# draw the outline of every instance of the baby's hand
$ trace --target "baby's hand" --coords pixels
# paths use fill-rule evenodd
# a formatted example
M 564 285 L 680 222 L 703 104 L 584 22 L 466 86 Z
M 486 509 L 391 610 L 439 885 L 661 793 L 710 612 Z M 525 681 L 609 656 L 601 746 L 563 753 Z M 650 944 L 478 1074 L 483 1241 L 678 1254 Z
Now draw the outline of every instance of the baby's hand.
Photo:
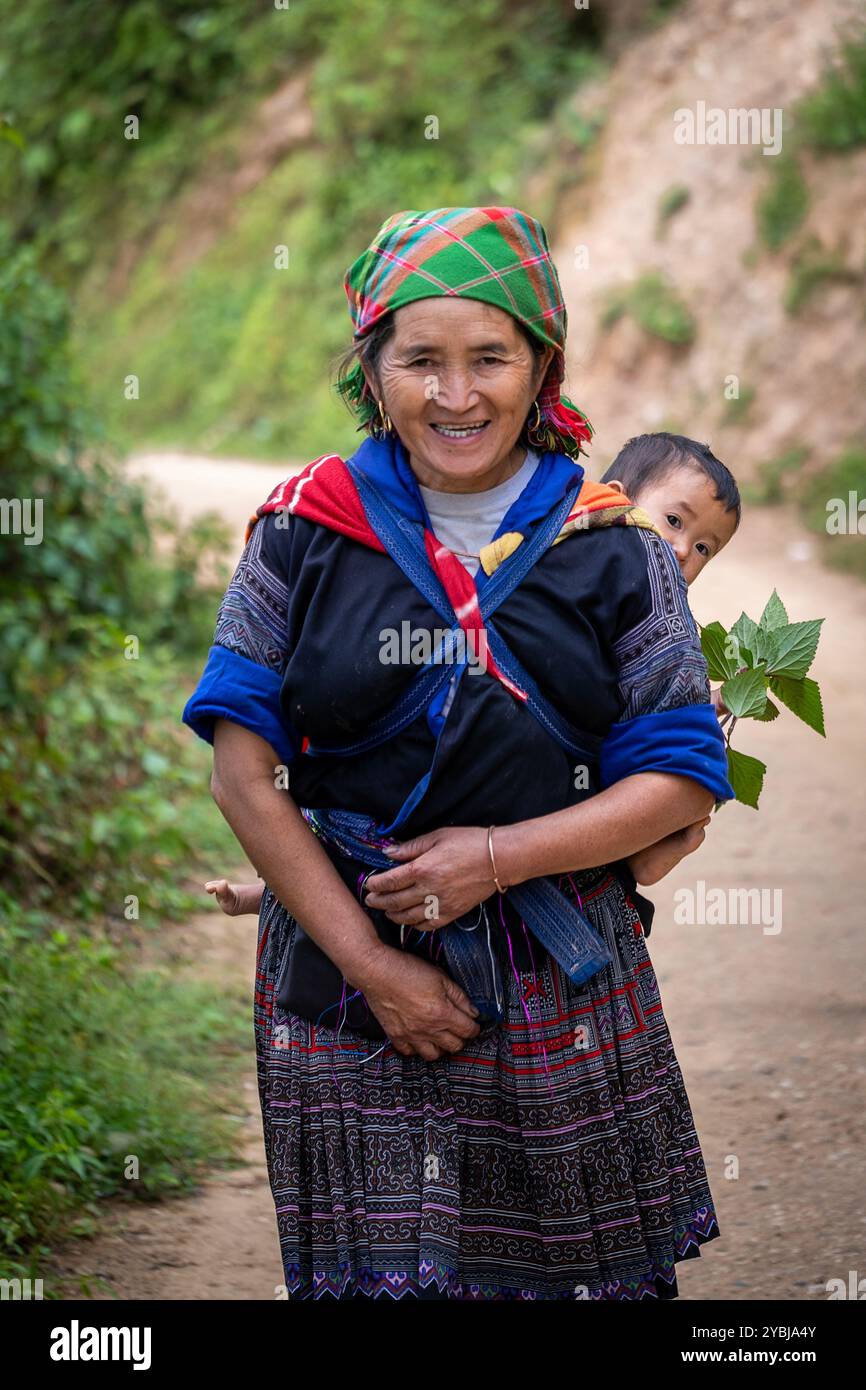
M 261 897 L 262 889 L 260 884 L 232 884 L 223 879 L 209 881 L 204 885 L 207 892 L 213 894 L 224 913 L 231 916 L 248 914 L 257 912 Z
M 700 847 L 705 837 L 705 826 L 709 824 L 710 817 L 708 816 L 674 833 L 629 857 L 628 862 L 638 884 L 648 886 L 657 882 L 673 869 L 680 860 Z
M 730 713 L 723 701 L 721 695 L 721 686 L 715 689 L 711 689 L 711 701 L 714 707 L 717 716 L 721 718 L 722 716 Z

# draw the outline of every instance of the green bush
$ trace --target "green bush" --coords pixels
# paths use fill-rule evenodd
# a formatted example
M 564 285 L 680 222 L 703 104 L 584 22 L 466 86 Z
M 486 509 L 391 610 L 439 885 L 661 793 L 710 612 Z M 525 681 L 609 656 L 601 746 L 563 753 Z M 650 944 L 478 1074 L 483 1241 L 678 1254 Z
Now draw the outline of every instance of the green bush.
M 799 250 L 793 259 L 784 301 L 786 311 L 795 316 L 819 289 L 830 284 L 856 284 L 863 278 L 847 267 L 843 258 L 839 252 L 825 248 L 819 239 L 812 237 Z
M 756 388 L 747 384 L 740 391 L 738 396 L 728 398 L 725 402 L 722 425 L 740 427 L 746 422 L 756 397 Z
M 157 561 L 143 494 L 104 453 L 98 430 L 81 405 L 81 387 L 70 361 L 64 296 L 41 277 L 30 249 L 7 256 L 0 272 L 0 464 L 4 488 L 3 568 L 0 577 L 0 704 L 5 728 L 0 753 L 0 868 L 23 894 L 89 883 L 88 894 L 109 891 L 106 875 L 123 873 L 127 883 L 148 875 L 159 882 L 158 864 L 179 861 L 192 850 L 187 822 L 178 809 L 184 793 L 197 794 L 203 765 L 191 754 L 176 754 L 179 691 L 192 660 L 207 646 L 223 577 L 214 557 L 221 551 L 221 534 L 207 524 L 174 532 L 174 552 Z M 198 579 L 203 563 L 213 574 L 208 587 Z M 27 503 L 31 504 L 29 536 L 22 531 Z M 39 529 L 32 525 L 41 505 Z
M 682 6 L 684 0 L 649 0 L 643 22 L 650 28 L 658 27 L 667 22 L 670 17 Z
M 330 364 L 352 335 L 341 283 L 346 268 L 389 213 L 406 207 L 519 201 L 527 176 L 538 171 L 543 124 L 595 69 L 600 20 L 561 6 L 536 6 L 528 0 L 483 0 L 475 6 L 429 6 L 425 0 L 368 0 L 360 7 L 324 0 L 312 12 L 300 3 L 274 15 L 249 4 L 205 6 L 226 27 L 204 45 L 218 98 L 206 98 L 207 66 L 188 92 L 178 91 L 153 71 L 159 94 L 158 115 L 142 107 L 142 135 L 138 142 L 106 137 L 118 110 L 128 108 L 132 76 L 106 60 L 88 83 L 100 85 L 101 137 L 112 151 L 74 160 L 76 184 L 58 198 L 55 184 L 34 184 L 28 226 L 46 229 L 38 245 L 69 275 L 65 249 L 75 243 L 81 264 L 89 263 L 76 294 L 76 346 L 105 424 L 122 443 L 191 444 L 214 451 L 297 458 L 358 444 L 353 423 L 329 387 Z M 243 157 L 254 99 L 299 72 L 308 78 L 314 125 L 312 137 L 285 151 L 235 206 L 210 245 L 193 255 L 186 186 Z M 29 93 L 48 89 L 42 67 L 54 67 L 49 45 L 41 39 L 28 60 L 23 20 L 8 47 Z M 35 95 L 15 115 L 26 149 L 51 137 L 51 119 Z M 180 6 L 150 0 L 160 44 L 178 31 Z M 62 90 L 59 64 L 48 112 L 75 105 L 79 74 Z M 119 292 L 109 273 L 122 246 L 133 261 Z M 134 403 L 123 400 L 123 376 L 139 374 L 142 396 Z M 233 33 L 235 69 L 225 66 L 222 33 Z M 289 246 L 289 269 L 274 268 L 276 244 Z M 439 119 L 438 139 L 427 138 L 433 115 Z
M 764 243 L 772 250 L 777 250 L 800 227 L 806 216 L 809 206 L 809 193 L 796 155 L 789 151 L 784 151 L 773 159 L 769 183 L 759 197 L 757 207 L 757 219 L 759 232 Z
M 169 648 L 144 649 L 136 661 L 125 659 L 124 633 L 94 621 L 79 630 L 89 635 L 90 655 L 76 666 L 69 681 L 55 686 L 36 663 L 18 673 L 26 698 L 4 713 L 4 734 L 0 747 L 0 863 L 4 883 L 23 901 L 43 907 L 50 921 L 60 900 L 65 920 L 99 918 L 122 923 L 126 898 L 137 897 L 142 924 L 152 926 L 189 908 L 192 901 L 181 885 L 206 854 L 223 863 L 234 852 L 231 835 L 206 793 L 209 754 L 179 723 L 184 685 L 191 689 L 194 679 L 189 665 L 179 665 Z
M 110 228 L 117 206 L 118 184 L 134 175 L 136 164 L 147 164 L 150 176 L 136 205 L 137 233 L 145 232 L 153 198 L 169 196 L 200 156 L 196 118 L 222 129 L 240 88 L 249 99 L 250 53 L 255 53 L 254 70 L 263 84 L 302 55 L 307 43 L 304 24 L 281 24 L 282 15 L 251 0 L 128 0 L 123 4 L 78 0 L 64 8 L 61 23 L 52 0 L 30 0 L 26 8 L 10 0 L 0 0 L 0 84 L 6 93 L 8 117 L 21 140 L 21 160 L 0 159 L 0 206 L 14 209 L 15 225 L 50 258 L 54 276 L 69 282 L 92 260 L 94 237 Z M 138 139 L 127 139 L 125 121 L 132 115 L 139 120 Z M 158 169 L 151 156 L 159 148 Z
M 656 227 L 656 235 L 658 239 L 664 235 L 671 220 L 690 201 L 691 195 L 689 188 L 684 185 L 672 185 L 663 192 L 658 201 Z
M 156 563 L 152 533 L 145 514 L 145 495 L 109 458 L 100 428 L 82 405 L 83 387 L 73 367 L 68 343 L 69 317 L 65 297 L 40 274 L 32 248 L 13 253 L 0 237 L 0 474 L 3 480 L 3 568 L 0 577 L 0 710 L 25 694 L 36 695 L 31 683 L 24 690 L 24 672 L 41 671 L 44 690 L 65 682 L 70 664 L 89 649 L 93 618 L 158 640 L 170 634 L 178 651 L 200 652 L 204 619 L 219 588 L 216 576 L 208 593 L 198 587 L 196 575 L 220 553 L 223 534 L 206 522 L 184 532 L 175 526 L 175 554 L 169 562 Z M 198 602 L 190 601 L 197 586 Z
M 803 466 L 809 457 L 809 450 L 803 446 L 793 446 L 778 456 L 761 462 L 757 465 L 755 479 L 744 484 L 742 490 L 744 502 L 770 505 L 781 503 L 787 498 L 789 485 L 796 480 Z
M 811 477 L 802 489 L 798 498 L 804 521 L 813 532 L 822 537 L 821 554 L 826 563 L 861 580 L 866 580 L 866 548 L 863 543 L 866 530 L 866 512 L 858 511 L 851 517 L 849 494 L 853 494 L 855 506 L 866 498 L 866 449 L 860 444 L 854 444 L 840 453 L 829 465 Z M 854 529 L 841 534 L 828 533 L 828 503 L 833 498 L 842 502 L 849 523 L 853 522 Z M 862 524 L 864 533 L 859 529 Z
M 853 444 L 833 459 L 816 467 L 805 467 L 810 457 L 810 450 L 804 446 L 793 446 L 775 459 L 767 460 L 759 466 L 755 480 L 741 488 L 746 503 L 773 504 L 787 502 L 796 504 L 804 523 L 818 538 L 821 559 L 832 567 L 842 570 L 861 580 L 866 580 L 866 548 L 863 543 L 866 532 L 866 513 L 857 510 L 857 503 L 866 499 L 866 452 L 860 444 Z M 833 498 L 841 502 L 846 524 L 854 527 L 837 534 L 827 528 L 831 514 L 827 505 Z M 854 513 L 852 517 L 850 494 L 854 497 Z
M 607 330 L 625 313 L 629 313 L 644 331 L 650 335 L 676 345 L 684 345 L 693 341 L 696 333 L 696 323 L 687 306 L 669 280 L 659 272 L 649 271 L 631 284 L 613 291 L 609 296 L 601 317 L 601 326 Z
M 802 99 L 797 108 L 798 129 L 801 126 L 804 143 L 820 151 L 848 151 L 866 143 L 866 32 L 853 32 L 843 39 L 835 63 L 827 69 L 819 88 Z
M 38 271 L 32 249 L 13 251 L 0 245 L 0 471 L 3 480 L 0 588 L 0 1125 L 0 1244 L 6 1263 L 24 1269 L 38 1246 L 66 1230 L 59 1217 L 116 1190 L 152 1195 L 188 1182 L 202 1163 L 228 1151 L 231 1133 L 218 1111 L 226 1052 L 239 1044 L 242 1017 L 236 1005 L 199 986 L 136 972 L 134 956 L 120 944 L 191 907 L 186 880 L 207 853 L 217 865 L 237 851 L 206 790 L 207 751 L 178 726 L 183 694 L 211 632 L 217 592 L 224 587 L 214 560 L 221 541 L 211 524 L 175 531 L 167 553 L 157 557 L 143 492 L 124 478 L 88 413 L 70 356 L 65 298 Z M 142 1165 L 140 1182 L 126 1183 L 121 1162 L 124 1153 L 135 1153 Z
M 789 130 L 785 130 L 785 151 L 771 161 L 768 182 L 759 196 L 756 209 L 757 226 L 763 243 L 772 250 L 778 250 L 803 224 L 810 207 L 809 189 L 801 169 L 801 155 L 808 150 L 846 152 L 866 143 L 866 30 L 860 29 L 843 37 L 836 54 L 818 86 L 796 104 Z M 786 299 L 788 312 L 796 312 L 818 283 L 829 278 L 837 278 L 836 267 L 828 257 L 820 264 L 815 260 L 798 271 L 796 266 Z
M 38 1249 L 70 1234 L 69 1217 L 97 1214 L 96 1202 L 108 1196 L 151 1197 L 191 1187 L 204 1169 L 231 1158 L 237 1129 L 226 1113 L 227 1083 L 236 1077 L 242 1049 L 248 1044 L 248 1025 L 235 1003 L 203 984 L 179 983 L 163 971 L 134 971 L 126 967 L 122 951 L 101 940 L 57 930 L 33 940 L 33 919 L 5 899 L 0 941 L 0 1244 L 4 1275 L 38 1269 Z M 128 1155 L 138 1159 L 138 1178 L 124 1174 Z

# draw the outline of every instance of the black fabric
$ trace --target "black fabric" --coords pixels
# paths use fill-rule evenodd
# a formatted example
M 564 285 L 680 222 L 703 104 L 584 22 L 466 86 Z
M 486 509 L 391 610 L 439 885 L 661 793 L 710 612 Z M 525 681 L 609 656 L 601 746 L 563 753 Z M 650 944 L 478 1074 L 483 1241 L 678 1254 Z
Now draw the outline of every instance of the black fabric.
M 297 734 L 307 735 L 314 744 L 363 734 L 373 719 L 388 710 L 418 668 L 381 663 L 382 632 L 408 621 L 412 631 L 441 629 L 442 623 L 390 558 L 307 521 L 293 518 L 289 530 L 278 530 L 270 516 L 261 559 L 280 569 L 288 589 L 287 660 L 281 694 L 283 716 Z M 623 527 L 592 531 L 550 548 L 491 621 L 555 707 L 579 727 L 603 737 L 622 709 L 614 641 L 647 614 L 650 602 L 645 553 L 634 530 Z M 402 838 L 444 825 L 506 823 L 566 807 L 600 790 L 594 775 L 584 788 L 570 758 L 500 683 L 485 675 L 463 677 L 440 744 L 428 793 L 403 828 Z M 423 715 L 398 738 L 360 756 L 301 758 L 291 768 L 291 792 L 299 805 L 337 807 L 368 813 L 386 825 L 431 764 L 436 740 Z
M 651 932 L 655 909 L 655 904 L 637 891 L 636 879 L 626 860 L 619 860 L 610 866 L 639 915 L 644 935 L 648 936 Z
M 387 629 L 435 632 L 443 622 L 388 556 L 302 518 L 271 514 L 260 520 L 254 533 L 255 571 L 226 605 L 215 640 L 257 658 L 246 640 L 247 609 L 253 630 L 267 611 L 267 661 L 283 671 L 280 700 L 283 721 L 296 739 L 323 745 L 363 736 L 374 719 L 388 711 L 417 672 L 417 665 L 386 664 L 380 659 Z M 289 766 L 289 790 L 298 806 L 355 810 L 387 826 L 436 757 L 426 794 L 401 827 L 400 840 L 444 826 L 510 824 L 571 806 L 600 791 L 597 768 L 580 769 L 526 708 L 493 677 L 467 673 L 462 677 L 438 747 L 425 713 L 395 738 L 368 752 L 350 757 L 299 755 Z M 575 726 L 603 739 L 613 723 L 653 705 L 652 676 L 624 677 L 616 647 L 638 631 L 638 651 L 654 651 L 657 638 L 650 569 L 655 564 L 655 594 L 665 589 L 670 604 L 672 556 L 655 557 L 638 529 L 619 526 L 587 531 L 548 549 L 491 621 L 551 704 Z M 340 972 L 297 924 L 280 985 L 280 1005 L 301 1017 L 333 1023 L 344 986 Z M 502 902 L 509 953 L 518 969 L 532 969 L 531 944 L 506 895 Z M 638 893 L 627 864 L 610 866 L 635 904 L 646 932 L 651 929 L 653 905 Z M 349 1006 L 345 1025 L 372 1037 L 384 1036 L 360 999 Z M 332 861 L 354 895 L 365 868 L 331 852 Z M 400 929 L 380 913 L 371 914 L 381 938 L 396 946 Z M 407 948 L 429 957 L 432 940 L 409 932 Z M 668 680 L 679 655 L 670 649 L 660 664 L 661 677 Z M 694 691 L 691 698 L 706 701 L 709 692 Z M 489 903 L 498 915 L 501 901 L 495 896 Z

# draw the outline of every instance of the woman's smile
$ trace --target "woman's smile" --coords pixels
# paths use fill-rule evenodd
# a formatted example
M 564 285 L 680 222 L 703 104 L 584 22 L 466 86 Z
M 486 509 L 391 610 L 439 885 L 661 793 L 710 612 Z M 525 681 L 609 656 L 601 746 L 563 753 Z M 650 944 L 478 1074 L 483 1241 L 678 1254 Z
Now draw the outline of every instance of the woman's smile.
M 453 425 L 442 423 L 431 422 L 431 427 L 438 435 L 451 443 L 460 444 L 472 443 L 483 434 L 490 422 L 488 419 L 469 425 Z
M 422 484 L 441 491 L 485 491 L 511 477 L 523 461 L 527 449 L 518 442 L 551 359 L 552 348 L 536 354 L 509 314 L 496 306 L 467 299 L 429 297 L 395 310 L 394 329 L 367 381 L 375 399 L 382 401 L 394 429 L 408 452 L 411 467 Z

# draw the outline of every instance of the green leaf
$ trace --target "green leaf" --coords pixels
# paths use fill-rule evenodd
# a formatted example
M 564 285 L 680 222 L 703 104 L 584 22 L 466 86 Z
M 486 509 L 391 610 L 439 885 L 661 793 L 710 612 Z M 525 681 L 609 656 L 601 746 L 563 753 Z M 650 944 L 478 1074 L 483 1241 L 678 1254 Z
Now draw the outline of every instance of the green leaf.
M 782 676 L 774 676 L 770 678 L 770 687 L 775 695 L 797 716 L 824 737 L 825 731 L 821 693 L 817 682 L 810 678 L 794 679 Z
M 43 1149 L 30 1155 L 20 1168 L 20 1175 L 26 1183 L 33 1181 L 39 1174 L 49 1156 Z
M 730 635 L 736 639 L 740 655 L 739 665 L 751 665 L 756 655 L 755 646 L 755 641 L 758 629 L 757 624 L 743 612 L 730 630 Z
M 141 756 L 141 767 L 149 776 L 160 776 L 170 768 L 170 761 L 165 756 L 153 749 L 145 749 Z
M 15 145 L 23 150 L 25 143 L 23 136 L 16 128 L 11 125 L 5 117 L 0 117 L 0 139 L 4 139 Z
M 778 718 L 780 711 L 773 701 L 767 698 L 765 706 L 763 710 L 752 717 L 764 722 L 769 722 Z
M 720 622 L 714 622 L 701 628 L 701 647 L 708 666 L 710 679 L 724 681 L 735 674 L 737 667 L 735 660 L 725 654 L 728 641 L 728 634 Z
M 801 679 L 806 676 L 816 653 L 823 619 L 789 624 L 775 629 L 768 638 L 767 657 L 767 669 L 770 674 L 788 676 Z
M 788 616 L 784 606 L 775 588 L 763 611 L 759 624 L 764 632 L 775 630 L 788 624 Z
M 96 812 L 92 818 L 90 826 L 90 838 L 95 845 L 103 844 L 108 838 L 112 829 L 112 816 L 104 812 Z
M 757 810 L 766 767 L 760 760 L 733 749 L 728 746 L 728 777 L 738 801 Z
M 721 692 L 722 700 L 729 711 L 738 717 L 758 717 L 767 704 L 765 677 L 761 671 L 752 669 L 734 676 L 723 683 Z

